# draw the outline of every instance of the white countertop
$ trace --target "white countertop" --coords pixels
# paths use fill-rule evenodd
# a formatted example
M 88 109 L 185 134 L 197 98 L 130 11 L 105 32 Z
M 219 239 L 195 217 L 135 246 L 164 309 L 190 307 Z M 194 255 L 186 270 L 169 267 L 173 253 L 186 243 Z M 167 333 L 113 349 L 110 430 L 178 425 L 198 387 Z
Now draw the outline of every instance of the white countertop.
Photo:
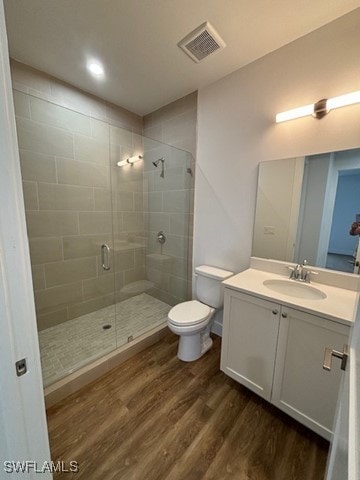
M 272 291 L 263 284 L 264 280 L 276 279 L 287 280 L 288 276 L 268 272 L 250 268 L 224 281 L 223 283 L 225 287 L 272 301 L 310 313 L 319 315 L 328 319 L 334 321 L 347 325 L 352 325 L 355 319 L 357 308 L 359 293 L 355 291 L 315 282 L 311 282 L 311 286 L 317 288 L 326 294 L 326 298 L 322 299 L 309 299 L 297 298 Z

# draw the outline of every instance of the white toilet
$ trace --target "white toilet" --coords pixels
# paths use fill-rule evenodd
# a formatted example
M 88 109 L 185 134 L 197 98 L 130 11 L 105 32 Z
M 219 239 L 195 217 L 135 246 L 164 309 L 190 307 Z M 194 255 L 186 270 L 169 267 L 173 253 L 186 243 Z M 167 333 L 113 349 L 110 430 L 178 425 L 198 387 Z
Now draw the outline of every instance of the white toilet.
M 211 348 L 213 342 L 210 336 L 211 320 L 216 310 L 223 306 L 223 290 L 222 281 L 232 276 L 233 272 L 228 271 L 215 267 L 204 265 L 195 268 L 196 282 L 195 288 L 196 294 L 198 300 L 194 300 L 181 303 L 173 307 L 168 314 L 168 326 L 172 332 L 180 336 L 177 356 L 180 360 L 187 361 L 193 361 L 198 359 L 207 351 Z

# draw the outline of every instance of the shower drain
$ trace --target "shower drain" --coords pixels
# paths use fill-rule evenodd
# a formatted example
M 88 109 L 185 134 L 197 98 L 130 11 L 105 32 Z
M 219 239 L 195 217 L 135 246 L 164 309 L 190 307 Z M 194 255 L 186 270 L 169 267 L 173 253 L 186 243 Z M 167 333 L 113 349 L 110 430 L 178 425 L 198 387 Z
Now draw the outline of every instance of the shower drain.
M 103 325 L 102 328 L 103 330 L 107 330 L 113 327 L 112 326 L 111 324 L 105 324 L 107 325 Z

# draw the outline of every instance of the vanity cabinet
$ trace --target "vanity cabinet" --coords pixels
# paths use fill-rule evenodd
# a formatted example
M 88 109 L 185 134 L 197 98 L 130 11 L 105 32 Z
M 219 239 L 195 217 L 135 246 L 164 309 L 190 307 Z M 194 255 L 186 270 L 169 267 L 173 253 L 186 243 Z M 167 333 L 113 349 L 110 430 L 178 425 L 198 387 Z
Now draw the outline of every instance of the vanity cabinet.
M 329 346 L 341 351 L 349 336 L 350 327 L 330 320 L 273 302 L 226 288 L 225 293 L 223 332 L 221 360 L 221 369 L 228 375 L 264 398 L 297 420 L 326 438 L 330 438 L 342 373 L 339 360 L 334 359 L 332 371 L 325 371 L 322 367 L 325 347 Z
M 221 368 L 224 372 L 262 397 L 270 401 L 271 397 L 275 359 L 280 317 L 279 305 L 259 298 L 233 291 L 229 294 L 228 289 L 225 289 L 224 308 L 224 316 L 221 357 Z

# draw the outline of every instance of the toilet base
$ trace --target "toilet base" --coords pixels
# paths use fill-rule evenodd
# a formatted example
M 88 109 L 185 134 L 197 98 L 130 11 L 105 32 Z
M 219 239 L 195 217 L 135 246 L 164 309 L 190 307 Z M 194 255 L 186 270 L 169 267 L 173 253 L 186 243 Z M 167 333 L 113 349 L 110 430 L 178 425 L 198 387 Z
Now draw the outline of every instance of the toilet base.
M 196 334 L 188 335 L 181 335 L 179 339 L 179 343 L 177 355 L 180 360 L 187 362 L 194 361 L 198 359 L 206 353 L 212 346 L 213 342 L 210 336 L 210 324 L 204 331 Z

